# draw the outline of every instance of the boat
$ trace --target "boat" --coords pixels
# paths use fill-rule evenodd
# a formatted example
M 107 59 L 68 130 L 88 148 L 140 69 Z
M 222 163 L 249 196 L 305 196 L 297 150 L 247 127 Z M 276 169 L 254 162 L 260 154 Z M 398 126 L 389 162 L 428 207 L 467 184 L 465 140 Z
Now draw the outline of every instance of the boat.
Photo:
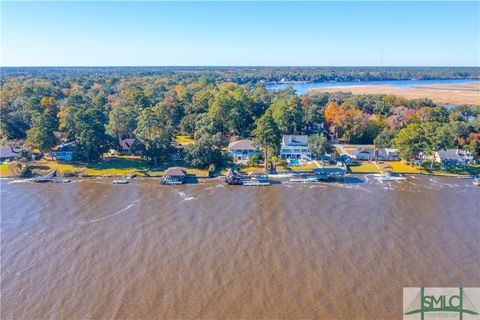
M 112 184 L 128 184 L 129 182 L 128 180 L 120 179 L 118 180 L 114 180 L 113 179 Z
M 401 175 L 393 175 L 392 173 L 388 172 L 383 172 L 383 173 L 375 175 L 375 179 L 379 180 L 380 181 L 399 181 L 406 180 L 406 177 L 405 177 Z
M 473 183 L 473 185 L 478 186 L 480 186 L 480 178 L 474 178 Z
M 247 178 L 242 181 L 242 185 L 249 186 L 267 186 L 271 184 L 268 180 L 268 176 L 269 175 L 264 172 L 253 172 L 249 174 L 248 174 Z
M 268 180 L 268 174 L 264 172 L 253 172 L 249 174 L 236 172 L 234 169 L 229 169 L 226 174 L 225 181 L 227 184 L 232 185 L 256 186 L 267 186 L 271 184 Z
M 316 175 L 308 174 L 298 174 L 300 175 L 296 175 L 290 179 L 290 182 L 301 183 L 314 183 L 319 181 L 319 179 Z

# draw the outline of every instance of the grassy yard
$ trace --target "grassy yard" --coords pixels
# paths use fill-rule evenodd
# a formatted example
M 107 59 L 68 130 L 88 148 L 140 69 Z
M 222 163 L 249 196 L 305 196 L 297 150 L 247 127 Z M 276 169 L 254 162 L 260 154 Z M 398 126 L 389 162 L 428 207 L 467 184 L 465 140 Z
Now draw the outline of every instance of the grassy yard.
M 426 173 L 426 172 L 423 167 L 415 166 L 411 166 L 400 161 L 390 161 L 385 163 L 391 166 L 392 168 L 392 172 L 399 173 L 417 173 L 415 174 L 422 173 Z
M 177 166 L 187 167 L 187 172 L 191 174 L 195 174 L 199 176 L 208 176 L 208 170 L 189 168 L 184 163 L 178 162 L 166 162 L 156 168 L 150 168 L 149 164 L 144 160 L 137 157 L 115 156 L 117 157 L 107 157 L 101 162 L 90 165 L 42 160 L 31 162 L 31 169 L 40 173 L 55 170 L 59 172 L 82 172 L 88 175 L 95 176 L 120 176 L 132 173 L 136 173 L 147 176 L 161 176 L 168 167 Z M 10 176 L 12 175 L 8 167 L 8 164 L 1 164 L 0 169 L 0 176 Z
M 480 175 L 480 164 L 472 165 L 466 167 L 452 166 L 447 166 L 445 169 L 447 170 L 441 170 L 441 165 L 435 162 L 431 170 L 430 163 L 424 162 L 424 168 L 425 172 L 436 175 L 444 176 L 448 176 L 471 175 Z
M 379 173 L 381 172 L 380 168 L 375 165 L 374 163 L 370 163 L 367 161 L 360 161 L 356 163 L 356 164 L 348 166 L 348 172 L 351 173 Z
M 0 177 L 5 177 L 10 176 L 13 174 L 10 171 L 9 167 L 9 163 L 3 163 L 1 164 L 0 165 Z

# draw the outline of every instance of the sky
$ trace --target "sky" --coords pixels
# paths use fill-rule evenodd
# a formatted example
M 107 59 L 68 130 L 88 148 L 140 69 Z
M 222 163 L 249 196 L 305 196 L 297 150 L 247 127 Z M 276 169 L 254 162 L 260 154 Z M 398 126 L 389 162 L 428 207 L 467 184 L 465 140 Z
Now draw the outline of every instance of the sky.
M 1 1 L 1 66 L 286 66 L 480 66 L 480 2 L 296 2 L 93 2 L 17 2 Z

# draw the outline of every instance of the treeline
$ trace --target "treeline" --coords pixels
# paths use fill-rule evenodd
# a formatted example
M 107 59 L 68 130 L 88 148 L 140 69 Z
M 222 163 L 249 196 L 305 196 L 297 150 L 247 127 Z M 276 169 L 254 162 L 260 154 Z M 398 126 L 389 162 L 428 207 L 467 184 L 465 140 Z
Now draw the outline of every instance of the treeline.
M 77 161 L 96 162 L 109 148 L 118 148 L 119 139 L 136 138 L 135 152 L 148 158 L 155 166 L 172 155 L 173 142 L 178 135 L 185 135 L 194 139 L 195 143 L 188 145 L 184 154 L 184 160 L 193 167 L 216 167 L 225 161 L 224 148 L 232 138 L 253 138 L 270 155 L 278 154 L 282 134 L 308 134 L 317 132 L 319 125 L 324 124 L 326 136 L 353 143 L 374 143 L 383 147 L 400 147 L 403 159 L 409 160 L 421 152 L 430 152 L 435 148 L 458 147 L 471 149 L 478 157 L 479 125 L 479 107 L 457 107 L 449 110 L 428 100 L 408 100 L 386 95 L 319 94 L 298 96 L 291 88 L 277 92 L 266 89 L 263 83 L 237 84 L 203 74 L 197 78 L 187 74 L 130 76 L 91 72 L 78 74 L 68 72 L 64 74 L 53 73 L 48 76 L 20 75 L 2 79 L 0 135 L 3 141 L 14 140 L 26 141 L 27 145 L 48 153 L 62 140 L 75 142 Z
M 261 82 L 299 81 L 312 82 L 337 81 L 364 81 L 387 80 L 400 80 L 455 79 L 480 79 L 480 68 L 476 67 L 71 67 L 67 68 L 57 67 L 8 67 L 1 69 L 2 80 L 13 77 L 38 78 L 48 79 L 53 81 L 63 79 L 97 77 L 113 78 L 154 76 L 159 77 L 164 76 L 176 81 L 186 80 L 197 81 L 201 79 L 213 81 L 232 82 L 241 84 Z

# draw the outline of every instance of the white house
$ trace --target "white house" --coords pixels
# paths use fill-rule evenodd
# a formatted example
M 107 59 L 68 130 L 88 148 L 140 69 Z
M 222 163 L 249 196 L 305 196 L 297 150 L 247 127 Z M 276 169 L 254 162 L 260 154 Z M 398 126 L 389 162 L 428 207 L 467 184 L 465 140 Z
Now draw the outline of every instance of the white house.
M 352 150 L 352 157 L 357 160 L 370 160 L 374 158 L 375 156 L 375 150 L 371 149 L 361 148 L 363 149 L 358 149 Z
M 463 165 L 473 162 L 473 156 L 469 151 L 460 149 L 448 149 L 446 150 L 442 150 L 436 151 L 434 156 L 436 161 L 444 164 Z
M 370 160 L 391 161 L 399 161 L 399 153 L 397 149 L 386 148 L 374 149 L 360 148 L 362 149 L 357 149 L 352 151 L 352 157 L 357 160 Z
M 376 151 L 375 151 L 378 156 L 378 159 L 384 161 L 399 161 L 399 150 L 397 149 L 386 148 L 382 148 L 380 149 L 376 149 Z
M 256 154 L 261 154 L 261 153 L 260 149 L 255 146 L 252 140 L 248 140 L 244 139 L 246 140 L 240 140 L 232 142 L 228 145 L 228 151 L 229 155 L 233 157 L 235 161 L 247 161 L 251 158 L 250 157 Z
M 282 159 L 312 159 L 312 152 L 308 148 L 308 136 L 304 135 L 284 135 L 282 138 L 282 143 L 280 151 L 280 155 Z

